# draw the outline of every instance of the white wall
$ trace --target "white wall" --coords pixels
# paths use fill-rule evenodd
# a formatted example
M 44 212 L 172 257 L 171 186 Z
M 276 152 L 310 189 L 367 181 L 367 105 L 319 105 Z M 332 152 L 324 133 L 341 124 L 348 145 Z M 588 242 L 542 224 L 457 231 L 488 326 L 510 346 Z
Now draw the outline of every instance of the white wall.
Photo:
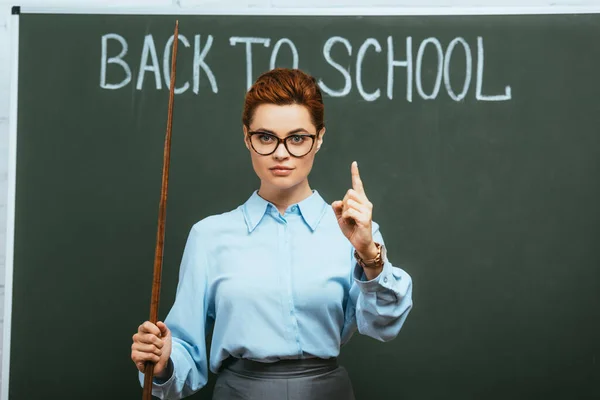
M 40 0 L 34 1 L 0 0 L 0 344 L 2 339 L 4 320 L 5 260 L 6 215 L 8 128 L 9 106 L 10 68 L 11 63 L 10 42 L 10 37 L 11 7 L 16 4 L 23 6 L 32 5 L 49 7 L 81 5 L 100 6 L 134 6 L 147 7 L 154 6 L 190 8 L 201 6 L 203 10 L 213 7 L 242 9 L 247 8 L 273 8 L 340 7 L 396 7 L 400 8 L 415 7 L 496 7 L 509 6 L 513 7 L 546 6 L 550 7 L 563 6 L 600 6 L 600 0 L 219 0 L 69 0 Z

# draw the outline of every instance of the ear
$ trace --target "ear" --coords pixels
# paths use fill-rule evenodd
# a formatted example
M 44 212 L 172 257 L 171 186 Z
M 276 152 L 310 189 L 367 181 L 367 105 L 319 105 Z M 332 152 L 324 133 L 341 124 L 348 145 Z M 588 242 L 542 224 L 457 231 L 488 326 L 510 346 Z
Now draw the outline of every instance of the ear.
M 250 150 L 249 144 L 248 141 L 249 137 L 248 136 L 248 129 L 246 125 L 243 125 L 243 131 L 244 139 L 244 143 L 247 149 Z
M 323 137 L 325 134 L 326 128 L 324 127 L 319 131 L 318 136 L 318 138 L 317 142 L 316 151 L 320 151 L 319 150 L 323 142 Z

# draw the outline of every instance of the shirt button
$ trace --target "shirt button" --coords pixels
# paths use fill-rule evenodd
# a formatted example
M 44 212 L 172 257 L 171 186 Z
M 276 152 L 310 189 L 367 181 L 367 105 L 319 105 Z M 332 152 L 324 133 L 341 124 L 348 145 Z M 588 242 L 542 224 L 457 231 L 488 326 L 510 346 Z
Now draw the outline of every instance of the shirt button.
M 296 212 L 298 208 L 295 204 L 294 206 L 292 206 L 291 210 L 292 212 Z
M 387 277 L 384 277 L 383 282 L 386 283 L 387 283 L 388 279 Z

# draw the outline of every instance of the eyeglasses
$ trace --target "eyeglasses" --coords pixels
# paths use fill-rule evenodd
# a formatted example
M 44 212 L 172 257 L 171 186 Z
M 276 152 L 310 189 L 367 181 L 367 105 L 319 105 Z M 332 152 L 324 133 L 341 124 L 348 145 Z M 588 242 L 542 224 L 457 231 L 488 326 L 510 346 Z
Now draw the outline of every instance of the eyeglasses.
M 302 157 L 309 153 L 313 148 L 315 139 L 318 135 L 314 134 L 292 134 L 282 139 L 275 135 L 270 133 L 259 131 L 248 132 L 251 146 L 257 154 L 265 156 L 273 154 L 278 148 L 281 142 L 292 157 Z

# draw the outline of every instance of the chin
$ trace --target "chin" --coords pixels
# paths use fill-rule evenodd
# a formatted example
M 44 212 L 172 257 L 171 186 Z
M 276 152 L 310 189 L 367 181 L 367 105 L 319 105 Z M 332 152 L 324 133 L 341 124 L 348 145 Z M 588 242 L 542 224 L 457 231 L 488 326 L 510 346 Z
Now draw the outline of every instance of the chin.
M 284 190 L 288 190 L 297 186 L 301 183 L 300 182 L 281 180 L 276 181 L 270 180 L 269 179 L 268 185 L 276 189 L 284 191 Z
M 284 190 L 288 190 L 297 186 L 301 184 L 305 180 L 299 180 L 295 178 L 289 177 L 277 177 L 275 178 L 271 177 L 267 177 L 269 178 L 262 181 L 272 188 L 284 191 Z

